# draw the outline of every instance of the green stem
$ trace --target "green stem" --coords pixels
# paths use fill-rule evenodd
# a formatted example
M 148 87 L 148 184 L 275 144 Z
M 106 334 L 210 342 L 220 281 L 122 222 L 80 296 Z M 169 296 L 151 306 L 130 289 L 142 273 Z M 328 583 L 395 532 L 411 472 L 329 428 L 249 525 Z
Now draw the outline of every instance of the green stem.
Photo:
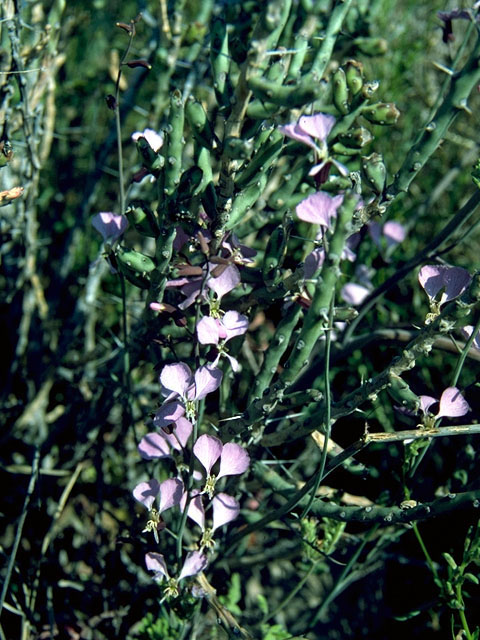
M 480 315 L 476 324 L 473 329 L 471 334 L 464 347 L 461 353 L 456 366 L 451 384 L 451 386 L 456 387 L 462 369 L 466 358 L 470 350 L 472 345 L 480 330 Z
M 419 531 L 418 526 L 414 521 L 412 525 L 413 530 L 418 541 L 430 570 L 432 573 L 437 584 L 440 584 L 439 576 L 432 559 L 425 545 L 422 537 Z

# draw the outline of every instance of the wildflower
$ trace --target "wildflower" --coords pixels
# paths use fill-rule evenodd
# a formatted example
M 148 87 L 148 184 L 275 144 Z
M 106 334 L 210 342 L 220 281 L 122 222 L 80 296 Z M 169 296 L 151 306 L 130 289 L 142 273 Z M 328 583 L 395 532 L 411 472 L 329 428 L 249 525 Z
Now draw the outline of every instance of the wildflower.
M 237 360 L 225 352 L 225 344 L 234 337 L 244 334 L 248 328 L 248 318 L 236 311 L 229 311 L 221 318 L 217 318 L 210 316 L 203 317 L 197 324 L 196 328 L 198 339 L 201 344 L 213 344 L 217 346 L 218 350 L 218 354 L 212 365 L 216 366 L 221 355 L 225 355 L 229 360 L 234 371 L 238 371 L 239 365 Z
M 182 416 L 175 421 L 172 433 L 167 433 L 163 430 L 156 432 L 146 434 L 141 440 L 138 446 L 139 452 L 142 458 L 148 460 L 171 457 L 171 448 L 179 452 L 185 447 L 193 429 L 192 423 Z
M 150 552 L 145 555 L 145 561 L 147 569 L 154 572 L 154 579 L 162 582 L 165 577 L 167 580 L 167 585 L 164 592 L 166 598 L 177 597 L 179 593 L 178 584 L 182 579 L 196 575 L 204 570 L 208 563 L 207 556 L 200 551 L 193 551 L 188 553 L 178 578 L 173 578 L 169 576 L 165 560 L 162 554 L 154 552 Z
M 237 475 L 243 473 L 248 469 L 250 460 L 248 454 L 241 446 L 234 443 L 226 443 L 224 446 L 219 438 L 205 434 L 198 438 L 193 447 L 194 454 L 205 469 L 207 476 L 204 491 L 211 499 L 213 495 L 216 482 L 220 477 L 231 475 Z M 216 476 L 211 474 L 212 466 L 219 460 L 220 462 L 219 472 Z
M 152 531 L 157 542 L 158 542 L 158 531 L 164 528 L 164 523 L 160 515 L 165 511 L 180 504 L 184 489 L 182 481 L 176 478 L 171 478 L 160 483 L 155 479 L 140 483 L 133 489 L 133 496 L 147 508 L 150 513 L 150 517 L 143 531 L 144 532 Z M 153 507 L 154 503 L 158 498 L 159 504 L 158 509 Z
M 204 287 L 204 283 L 217 294 L 217 304 L 224 295 L 234 289 L 240 282 L 240 274 L 237 268 L 234 264 L 225 265 L 221 264 L 208 263 L 208 272 L 206 276 L 203 271 L 198 275 L 194 274 L 193 278 L 187 276 L 167 281 L 166 286 L 170 288 L 179 287 L 182 293 L 187 298 L 177 306 L 181 309 L 184 310 L 196 301 L 200 295 L 207 301 Z
M 331 196 L 324 192 L 317 192 L 310 195 L 299 203 L 296 207 L 296 213 L 300 220 L 320 225 L 329 228 L 331 227 L 331 222 L 336 216 L 338 207 L 343 203 L 343 195 Z
M 461 295 L 468 285 L 471 279 L 470 274 L 465 269 L 458 267 L 431 265 L 426 265 L 420 269 L 418 277 L 420 284 L 426 292 L 430 300 L 431 305 L 438 311 L 443 304 Z M 439 301 L 435 299 L 440 290 L 442 292 Z
M 125 216 L 115 214 L 111 212 L 101 212 L 92 217 L 91 221 L 92 225 L 102 236 L 104 243 L 113 244 L 124 232 L 128 226 L 128 222 Z
M 401 223 L 394 221 L 387 221 L 383 226 L 376 222 L 370 222 L 368 225 L 368 230 L 371 237 L 376 246 L 382 251 L 385 250 L 385 259 L 390 256 L 397 245 L 404 241 L 407 232 L 405 228 Z
M 166 403 L 155 413 L 154 424 L 158 427 L 164 427 L 176 421 L 186 413 L 187 419 L 195 419 L 195 402 L 204 398 L 219 387 L 222 377 L 222 371 L 215 367 L 207 365 L 200 366 L 193 375 L 187 364 L 181 362 L 164 366 L 160 375 L 160 382 L 167 393 Z
M 362 303 L 370 293 L 370 290 L 362 285 L 351 282 L 343 286 L 340 293 L 341 296 L 346 303 L 355 306 L 362 304 Z

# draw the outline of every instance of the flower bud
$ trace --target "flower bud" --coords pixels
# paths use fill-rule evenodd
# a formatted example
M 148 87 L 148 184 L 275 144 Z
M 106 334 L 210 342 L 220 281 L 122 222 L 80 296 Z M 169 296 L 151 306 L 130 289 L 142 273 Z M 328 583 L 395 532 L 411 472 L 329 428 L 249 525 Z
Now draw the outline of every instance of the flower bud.
M 369 105 L 363 109 L 362 114 L 369 122 L 382 125 L 391 125 L 396 123 L 400 115 L 400 111 L 397 108 L 394 103 L 384 103 L 380 102 L 373 105 Z
M 345 71 L 347 86 L 352 97 L 356 96 L 361 90 L 363 86 L 364 79 L 363 78 L 363 65 L 361 62 L 354 60 L 348 60 L 345 65 Z

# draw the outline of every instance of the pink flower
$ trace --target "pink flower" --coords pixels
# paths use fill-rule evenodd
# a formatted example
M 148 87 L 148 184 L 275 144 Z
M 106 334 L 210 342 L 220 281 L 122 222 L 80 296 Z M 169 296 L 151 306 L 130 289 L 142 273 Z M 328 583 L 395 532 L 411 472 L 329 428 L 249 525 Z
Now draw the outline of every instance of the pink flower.
M 151 510 L 158 497 L 159 502 L 158 513 L 161 513 L 177 505 L 179 505 L 183 494 L 183 483 L 178 478 L 171 478 L 159 483 L 154 479 L 140 483 L 134 488 L 133 493 L 135 499 L 142 503 L 147 509 Z
M 174 428 L 171 434 L 164 431 L 149 433 L 142 438 L 138 446 L 139 452 L 142 458 L 148 460 L 171 457 L 171 449 L 180 451 L 185 447 L 193 429 L 192 423 L 183 417 L 179 417 L 174 423 Z
M 124 232 L 128 226 L 128 222 L 125 216 L 115 214 L 111 212 L 101 212 L 92 217 L 91 221 L 92 225 L 102 236 L 104 242 L 106 243 L 113 244 Z
M 249 322 L 247 317 L 235 311 L 227 311 L 223 317 L 219 319 L 208 316 L 203 317 L 197 324 L 196 328 L 198 340 L 202 344 L 213 344 L 218 346 L 218 355 L 212 364 L 213 366 L 217 365 L 221 355 L 225 355 L 229 360 L 234 371 L 237 371 L 239 367 L 238 361 L 225 351 L 225 344 L 232 338 L 243 334 L 247 331 Z
M 325 227 L 330 228 L 332 220 L 336 217 L 337 210 L 343 201 L 343 195 L 331 196 L 324 192 L 318 192 L 310 195 L 299 203 L 296 207 L 296 213 L 300 220 L 320 225 Z
M 366 298 L 370 294 L 370 290 L 362 285 L 351 282 L 343 286 L 341 290 L 340 294 L 344 301 L 353 306 L 357 306 L 361 304 Z
M 196 575 L 201 572 L 207 567 L 208 561 L 207 556 L 200 551 L 193 551 L 188 553 L 178 578 L 171 578 L 168 572 L 166 563 L 163 555 L 155 552 L 150 552 L 145 555 L 145 562 L 147 569 L 154 572 L 154 579 L 161 581 L 166 577 L 168 584 L 164 591 L 165 597 L 178 597 L 178 584 L 182 579 Z
M 224 476 L 243 474 L 248 468 L 250 460 L 248 453 L 239 445 L 232 443 L 227 443 L 223 445 L 220 439 L 210 435 L 204 434 L 198 438 L 193 447 L 193 452 L 204 468 L 207 475 L 207 479 L 204 491 L 208 494 L 211 499 L 213 495 L 215 484 L 218 479 Z M 212 468 L 219 459 L 220 465 L 218 473 L 215 477 L 211 475 Z
M 425 416 L 433 404 L 439 402 L 439 411 L 433 416 L 437 419 L 443 417 L 461 417 L 470 411 L 470 407 L 457 387 L 449 387 L 443 391 L 439 401 L 435 398 L 430 396 L 420 396 L 421 409 Z
M 311 116 L 302 116 L 297 123 L 293 123 L 278 127 L 278 130 L 285 135 L 293 139 L 303 143 L 309 146 L 321 154 L 323 150 L 314 142 L 313 138 L 317 139 L 324 145 L 329 134 L 334 125 L 336 120 L 334 116 L 326 114 L 319 113 Z
M 418 277 L 420 285 L 424 288 L 431 302 L 435 301 L 439 307 L 443 304 L 457 297 L 463 293 L 470 282 L 471 278 L 470 274 L 465 269 L 458 267 L 431 265 L 426 265 L 420 269 Z M 442 292 L 439 300 L 436 301 L 437 293 Z

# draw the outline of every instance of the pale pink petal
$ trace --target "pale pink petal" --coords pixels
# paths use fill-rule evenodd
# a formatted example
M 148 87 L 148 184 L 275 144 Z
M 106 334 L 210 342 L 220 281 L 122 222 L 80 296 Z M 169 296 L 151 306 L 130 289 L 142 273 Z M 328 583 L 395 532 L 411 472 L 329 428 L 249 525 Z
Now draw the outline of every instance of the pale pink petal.
M 182 310 L 184 310 L 193 304 L 198 297 L 202 291 L 202 280 L 203 279 L 199 278 L 184 285 L 181 289 L 182 294 L 186 296 L 186 299 L 177 306 Z
M 456 387 L 449 387 L 441 394 L 439 411 L 436 416 L 438 418 L 443 416 L 446 417 L 459 417 L 465 415 L 470 409 L 470 407 L 459 391 Z
M 121 215 L 117 215 L 111 212 L 101 212 L 92 217 L 91 222 L 92 226 L 102 235 L 104 241 L 112 242 L 118 239 L 124 232 L 128 226 L 128 222 L 125 216 Z
M 169 578 L 166 564 L 163 555 L 155 552 L 150 552 L 145 555 L 145 562 L 147 569 L 155 572 L 155 578 L 164 577 Z
M 221 322 L 226 331 L 226 335 L 227 341 L 236 336 L 243 335 L 248 329 L 249 322 L 247 317 L 237 312 L 238 311 L 227 311 L 223 317 Z
M 298 127 L 300 131 L 321 141 L 325 142 L 330 132 L 334 125 L 336 120 L 333 115 L 319 113 L 311 116 L 301 116 L 298 122 Z
M 344 301 L 354 306 L 360 305 L 363 301 L 368 296 L 370 292 L 367 288 L 355 283 L 348 283 L 341 288 L 340 294 Z
M 420 408 L 423 414 L 426 415 L 432 405 L 438 402 L 438 399 L 435 398 L 427 395 L 421 395 L 419 396 L 420 400 Z
M 212 499 L 213 517 L 213 524 L 212 531 L 214 531 L 218 528 L 237 518 L 240 512 L 240 507 L 238 502 L 235 498 L 224 493 L 219 493 Z
M 178 421 L 185 413 L 185 407 L 180 401 L 172 401 L 164 403 L 156 412 L 153 421 L 154 426 L 158 428 L 164 428 Z
M 140 483 L 134 488 L 133 493 L 134 498 L 141 503 L 150 510 L 158 495 L 159 494 L 160 486 L 156 479 L 152 479 L 147 482 Z
M 169 447 L 164 436 L 158 433 L 154 432 L 145 435 L 141 440 L 138 446 L 138 450 L 142 458 L 149 460 L 160 458 L 168 457 L 171 455 Z
M 387 243 L 387 247 L 394 246 L 404 241 L 406 236 L 406 230 L 404 226 L 400 223 L 395 221 L 387 221 L 383 227 L 383 233 L 386 239 Z
M 169 478 L 161 483 L 159 487 L 160 498 L 159 509 L 159 514 L 174 506 L 179 505 L 184 491 L 183 482 L 177 478 Z
M 229 264 L 222 272 L 221 274 L 216 277 L 210 276 L 207 281 L 208 287 L 214 291 L 220 299 L 227 293 L 234 289 L 241 281 L 240 274 L 237 268 L 234 264 Z
M 196 330 L 198 339 L 201 344 L 218 344 L 220 338 L 219 333 L 219 321 L 212 317 L 208 316 L 204 316 L 199 321 L 196 326 Z
M 193 576 L 203 571 L 206 567 L 208 563 L 207 556 L 199 551 L 194 551 L 187 554 L 183 567 L 177 581 L 183 580 L 181 579 L 188 577 Z
M 189 504 L 187 514 L 203 531 L 205 528 L 205 514 L 203 505 L 202 498 L 198 489 L 191 491 L 192 496 Z M 185 492 L 182 498 L 180 506 L 183 512 L 186 504 L 187 496 L 187 492 Z
M 304 277 L 308 279 L 312 278 L 314 274 L 318 271 L 323 264 L 325 257 L 325 252 L 323 248 L 315 248 L 306 258 L 304 264 Z
M 221 440 L 215 437 L 205 434 L 199 437 L 193 447 L 193 453 L 201 463 L 209 476 L 212 467 L 221 455 L 223 446 Z
M 250 461 L 249 455 L 241 446 L 234 443 L 226 443 L 223 447 L 220 460 L 220 469 L 217 478 L 229 475 L 235 475 L 243 473 L 248 469 Z
M 288 137 L 303 143 L 309 146 L 319 152 L 321 152 L 310 136 L 303 131 L 298 125 L 298 123 L 290 123 L 290 124 L 279 126 L 278 129 L 282 134 Z
M 333 197 L 324 192 L 318 192 L 310 195 L 296 206 L 296 213 L 300 220 L 329 227 L 332 218 L 336 216 L 336 211 L 343 201 L 343 195 Z
M 441 300 L 442 304 L 460 295 L 467 287 L 471 279 L 470 274 L 464 269 L 459 267 L 455 267 L 432 265 L 426 265 L 420 269 L 418 277 L 420 283 L 426 292 L 430 299 L 434 299 L 440 290 L 444 290 Z
M 160 374 L 160 381 L 164 388 L 177 394 L 184 399 L 187 395 L 187 392 L 193 381 L 191 371 L 187 364 L 181 362 L 179 363 L 164 366 Z
M 169 443 L 171 447 L 178 451 L 185 447 L 193 429 L 192 423 L 184 417 L 180 417 L 175 421 L 172 433 L 164 433 L 163 436 L 165 440 Z
M 221 382 L 223 373 L 220 369 L 207 365 L 202 365 L 195 373 L 195 390 L 194 397 L 189 399 L 201 400 L 214 391 L 219 387 Z
M 238 373 L 240 366 L 237 359 L 229 354 L 228 353 L 224 353 L 225 356 L 229 361 L 233 371 Z

